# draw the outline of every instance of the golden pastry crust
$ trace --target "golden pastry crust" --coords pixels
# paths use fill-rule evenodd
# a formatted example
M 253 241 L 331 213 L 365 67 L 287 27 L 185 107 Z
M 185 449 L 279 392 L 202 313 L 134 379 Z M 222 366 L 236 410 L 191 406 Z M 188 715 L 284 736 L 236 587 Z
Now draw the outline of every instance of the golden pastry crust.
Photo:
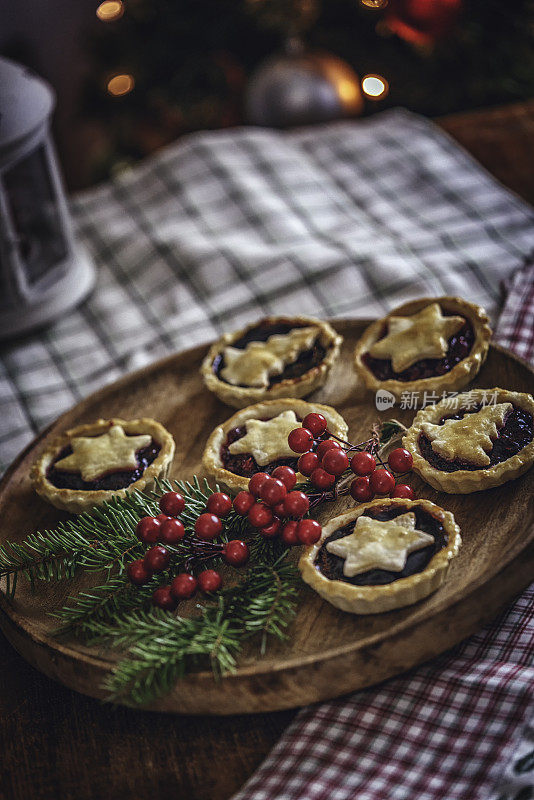
M 328 323 L 314 318 L 302 316 L 289 317 L 281 316 L 271 316 L 257 321 L 239 330 L 225 334 L 216 342 L 211 347 L 203 361 L 200 371 L 207 388 L 218 396 L 225 404 L 238 408 L 242 408 L 258 401 L 290 397 L 301 398 L 310 394 L 324 384 L 331 368 L 338 357 L 343 339 Z M 214 360 L 223 350 L 245 335 L 248 331 L 263 323 L 271 325 L 292 324 L 296 326 L 312 326 L 317 328 L 319 341 L 326 351 L 325 357 L 321 362 L 298 377 L 286 379 L 276 383 L 267 388 L 236 386 L 219 379 L 213 371 Z
M 157 478 L 166 478 L 174 456 L 175 444 L 172 436 L 160 423 L 150 418 L 141 418 L 132 420 L 112 419 L 100 419 L 93 423 L 80 425 L 65 432 L 51 441 L 32 467 L 30 476 L 33 487 L 37 493 L 54 506 L 71 513 L 79 514 L 99 506 L 113 496 L 124 497 L 126 493 L 135 490 L 142 491 L 154 489 Z M 103 434 L 116 425 L 120 425 L 127 435 L 147 434 L 160 445 L 160 451 L 152 463 L 147 466 L 140 478 L 124 489 L 110 490 L 92 490 L 57 488 L 47 478 L 48 468 L 60 452 L 76 437 L 91 437 Z
M 214 476 L 216 480 L 235 490 L 247 490 L 249 478 L 238 475 L 226 469 L 221 459 L 220 450 L 227 437 L 229 431 L 243 424 L 248 420 L 259 419 L 271 419 L 288 410 L 293 410 L 298 418 L 303 419 L 309 412 L 316 412 L 321 414 L 327 419 L 328 431 L 345 440 L 348 433 L 348 426 L 339 413 L 329 406 L 292 398 L 281 399 L 277 400 L 269 400 L 252 405 L 237 412 L 225 422 L 214 429 L 207 441 L 203 456 L 203 466 L 208 473 Z M 297 481 L 307 480 L 301 473 L 297 473 Z
M 373 391 L 380 389 L 388 390 L 398 398 L 403 392 L 424 391 L 441 393 L 445 391 L 455 391 L 463 387 L 477 375 L 487 356 L 492 333 L 486 313 L 481 307 L 460 298 L 446 296 L 435 298 L 423 298 L 408 302 L 392 310 L 384 317 L 375 321 L 367 328 L 357 344 L 354 353 L 354 361 L 356 370 L 363 380 L 367 388 Z M 442 310 L 465 318 L 471 322 L 475 335 L 473 346 L 469 354 L 445 374 L 411 381 L 402 381 L 394 379 L 379 380 L 364 362 L 363 357 L 379 339 L 385 322 L 392 316 L 412 316 L 433 303 L 438 303 Z
M 407 500 L 400 498 L 386 498 L 364 503 L 330 520 L 323 528 L 321 539 L 315 544 L 306 548 L 299 559 L 299 570 L 304 581 L 326 600 L 336 607 L 346 612 L 360 614 L 372 614 L 381 613 L 413 604 L 437 590 L 445 580 L 451 559 L 458 553 L 461 543 L 460 529 L 451 513 L 426 500 Z M 446 546 L 437 552 L 426 567 L 420 572 L 385 585 L 358 586 L 342 581 L 329 579 L 316 568 L 315 561 L 323 542 L 335 531 L 353 521 L 369 508 L 399 506 L 411 511 L 418 507 L 434 516 L 443 526 L 448 538 Z
M 425 481 L 438 490 L 450 493 L 466 494 L 495 487 L 518 477 L 528 470 L 534 461 L 534 440 L 522 448 L 519 452 L 506 460 L 488 467 L 474 470 L 458 470 L 451 472 L 444 472 L 431 465 L 422 454 L 419 445 L 419 436 L 423 431 L 421 426 L 425 423 L 435 424 L 452 410 L 445 400 L 435 405 L 430 405 L 419 411 L 403 439 L 403 446 L 411 452 L 413 457 L 413 468 Z M 528 412 L 534 416 L 534 398 L 529 394 L 495 388 L 491 389 L 474 389 L 459 395 L 455 398 L 460 409 L 467 399 L 481 405 L 489 395 L 495 394 L 497 404 L 509 403 Z

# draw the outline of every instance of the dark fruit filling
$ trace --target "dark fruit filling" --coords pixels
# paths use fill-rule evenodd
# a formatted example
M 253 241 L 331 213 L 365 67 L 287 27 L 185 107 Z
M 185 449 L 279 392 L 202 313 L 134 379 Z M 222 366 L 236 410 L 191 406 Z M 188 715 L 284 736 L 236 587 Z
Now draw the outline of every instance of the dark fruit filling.
M 339 580 L 353 585 L 364 586 L 384 585 L 420 572 L 428 565 L 433 556 L 447 544 L 447 537 L 442 523 L 428 512 L 419 507 L 380 507 L 368 510 L 362 515 L 383 521 L 390 520 L 402 514 L 414 511 L 416 519 L 416 528 L 433 536 L 435 543 L 409 554 L 404 568 L 400 573 L 381 569 L 372 569 L 352 577 L 348 577 L 343 574 L 344 559 L 329 552 L 326 548 L 327 543 L 351 534 L 354 530 L 355 520 L 331 534 L 323 543 L 316 557 L 315 566 L 324 576 L 331 580 Z
M 146 447 L 136 451 L 137 468 L 133 470 L 117 471 L 103 475 L 93 481 L 84 481 L 79 473 L 63 471 L 55 468 L 54 464 L 72 453 L 72 449 L 69 445 L 61 451 L 47 470 L 47 479 L 55 486 L 60 489 L 89 490 L 113 490 L 126 488 L 141 477 L 145 470 L 157 457 L 162 447 L 153 441 Z
M 269 474 L 279 465 L 289 466 L 297 472 L 298 472 L 297 464 L 299 456 L 284 458 L 276 460 L 265 466 L 259 466 L 251 453 L 245 453 L 233 454 L 229 452 L 229 446 L 234 442 L 246 435 L 246 424 L 230 430 L 225 441 L 221 447 L 220 454 L 221 460 L 224 468 L 235 474 L 248 478 L 258 472 L 265 472 Z
M 299 377 L 318 365 L 325 359 L 326 350 L 317 339 L 312 348 L 301 353 L 295 362 L 286 366 L 283 372 L 278 375 L 271 376 L 269 386 L 274 385 L 282 381 Z M 245 335 L 232 343 L 232 347 L 243 349 L 252 341 L 265 342 L 271 336 L 277 334 L 286 334 L 296 328 L 307 327 L 307 324 L 297 324 L 288 322 L 275 325 L 271 325 L 267 323 L 261 323 L 248 331 Z M 223 353 L 219 353 L 214 360 L 212 368 L 219 380 L 226 382 L 221 376 L 221 371 L 225 366 Z
M 430 440 L 424 433 L 420 434 L 418 442 L 421 454 L 433 466 L 440 471 L 449 472 L 460 470 L 467 470 L 472 471 L 489 468 L 510 458 L 518 453 L 534 439 L 534 420 L 531 414 L 523 409 L 514 407 L 505 419 L 505 425 L 498 430 L 498 435 L 493 444 L 492 450 L 488 453 L 490 464 L 481 467 L 460 459 L 448 460 L 438 455 L 432 448 Z M 443 417 L 438 424 L 442 424 L 449 419 L 461 419 L 468 413 L 474 413 L 483 407 L 479 405 L 471 411 L 460 411 L 457 415 Z
M 391 360 L 374 358 L 368 353 L 363 354 L 363 360 L 366 365 L 379 380 L 393 379 L 405 382 L 442 375 L 450 371 L 455 365 L 468 356 L 473 346 L 475 339 L 474 329 L 467 319 L 462 328 L 448 340 L 448 348 L 446 356 L 440 359 L 425 359 L 418 361 L 402 372 L 396 373 L 393 369 Z M 385 326 L 379 339 L 385 338 L 387 332 L 387 326 Z

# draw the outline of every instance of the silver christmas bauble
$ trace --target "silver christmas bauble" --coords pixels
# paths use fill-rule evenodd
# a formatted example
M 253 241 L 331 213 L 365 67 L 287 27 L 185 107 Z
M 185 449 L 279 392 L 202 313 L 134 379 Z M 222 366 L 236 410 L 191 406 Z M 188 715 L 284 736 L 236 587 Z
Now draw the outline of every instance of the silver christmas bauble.
M 363 109 L 363 98 L 358 77 L 350 65 L 338 57 L 325 52 L 287 53 L 271 57 L 259 67 L 250 79 L 245 98 L 245 110 L 247 121 L 252 124 L 271 127 L 285 127 L 298 126 L 358 115 Z

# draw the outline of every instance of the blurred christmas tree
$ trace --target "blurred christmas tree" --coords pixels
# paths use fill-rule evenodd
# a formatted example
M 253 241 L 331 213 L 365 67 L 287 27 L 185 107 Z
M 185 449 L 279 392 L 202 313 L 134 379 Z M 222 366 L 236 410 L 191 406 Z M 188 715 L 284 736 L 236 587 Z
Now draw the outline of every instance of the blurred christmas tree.
M 361 76 L 372 74 L 384 79 L 364 84 L 364 92 L 376 102 L 367 102 L 364 114 L 399 104 L 426 115 L 435 115 L 529 98 L 534 95 L 534 0 L 515 0 L 513 4 L 497 0 L 329 0 L 321 5 L 316 0 L 106 0 L 96 9 L 101 23 L 89 45 L 94 66 L 84 102 L 84 113 L 91 119 L 94 178 L 101 178 L 120 165 L 143 156 L 180 135 L 193 130 L 224 127 L 244 122 L 243 101 L 249 77 L 267 57 L 280 50 L 289 39 L 302 36 L 309 51 L 340 57 Z

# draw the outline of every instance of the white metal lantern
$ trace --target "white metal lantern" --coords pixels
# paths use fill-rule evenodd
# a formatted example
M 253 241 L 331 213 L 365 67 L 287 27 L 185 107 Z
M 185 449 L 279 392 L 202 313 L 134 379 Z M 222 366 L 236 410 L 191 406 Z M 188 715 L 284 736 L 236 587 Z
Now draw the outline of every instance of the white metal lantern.
M 54 94 L 47 84 L 28 70 L 6 59 L 0 58 L 0 338 L 7 338 L 56 319 L 83 300 L 92 288 L 95 280 L 94 268 L 87 255 L 75 241 L 70 217 L 50 133 L 50 118 L 55 102 Z

